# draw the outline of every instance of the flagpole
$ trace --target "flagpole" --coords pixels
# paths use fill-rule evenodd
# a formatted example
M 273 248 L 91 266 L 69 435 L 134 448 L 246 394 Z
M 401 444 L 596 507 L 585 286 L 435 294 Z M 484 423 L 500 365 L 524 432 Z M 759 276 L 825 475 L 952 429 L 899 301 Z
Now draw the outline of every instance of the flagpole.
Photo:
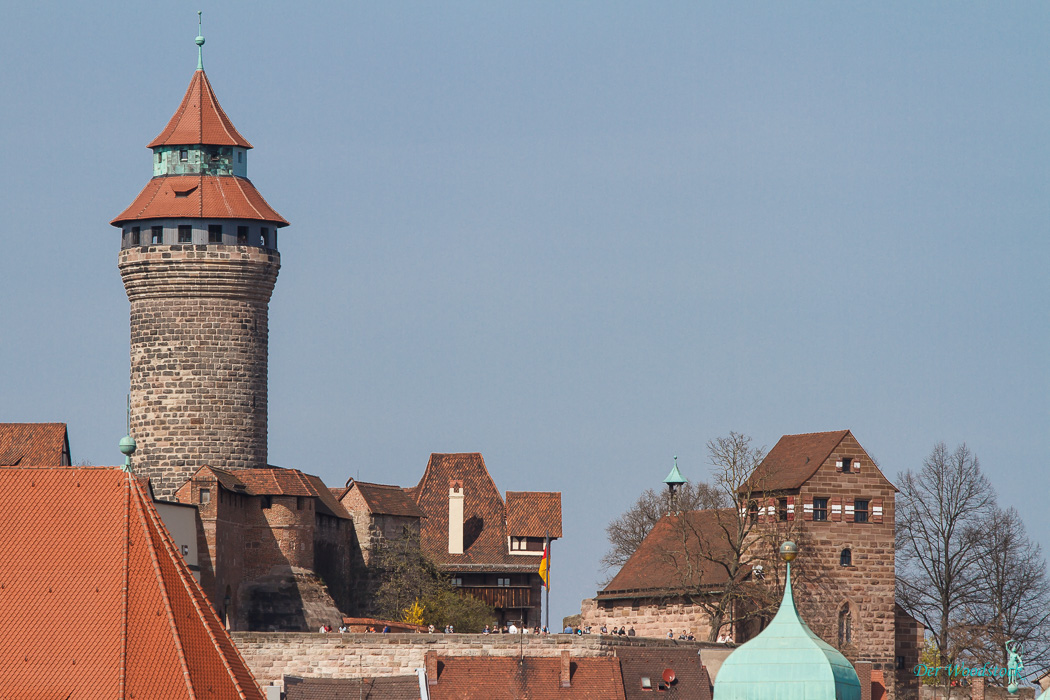
M 551 551 L 549 531 L 546 534 L 546 545 L 547 567 L 546 571 L 547 575 L 547 579 L 545 587 L 546 595 L 545 609 L 546 619 L 545 626 L 547 630 L 548 634 L 550 634 L 549 620 L 549 597 L 550 585 L 549 587 L 550 577 Z

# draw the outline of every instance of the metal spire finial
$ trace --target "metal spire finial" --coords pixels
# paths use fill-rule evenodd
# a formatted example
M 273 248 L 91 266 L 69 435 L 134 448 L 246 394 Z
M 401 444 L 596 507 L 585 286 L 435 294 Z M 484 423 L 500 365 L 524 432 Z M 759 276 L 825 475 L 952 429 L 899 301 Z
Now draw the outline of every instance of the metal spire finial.
M 198 10 L 198 34 L 194 41 L 198 47 L 198 63 L 197 70 L 203 70 L 203 65 L 202 48 L 205 42 L 205 39 L 202 34 L 201 19 L 202 11 Z

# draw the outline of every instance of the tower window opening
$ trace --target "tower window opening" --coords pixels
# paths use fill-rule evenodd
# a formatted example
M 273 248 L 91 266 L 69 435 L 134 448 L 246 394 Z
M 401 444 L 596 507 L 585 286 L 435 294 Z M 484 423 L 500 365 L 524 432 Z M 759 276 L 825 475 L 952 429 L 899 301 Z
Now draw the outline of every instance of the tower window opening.
M 856 499 L 854 502 L 854 522 L 859 523 L 865 523 L 869 522 L 869 501 Z
M 844 604 L 839 613 L 838 624 L 838 639 L 840 647 L 850 644 L 852 640 L 852 622 L 851 613 L 848 604 Z
M 152 244 L 157 245 L 163 243 L 163 227 L 159 226 L 152 226 L 151 229 L 152 240 Z
M 828 498 L 814 498 L 813 503 L 813 521 L 828 521 Z
M 261 247 L 268 248 L 269 246 L 269 231 L 268 227 L 261 227 L 260 242 Z
M 852 472 L 852 459 L 847 457 L 842 459 L 842 465 L 841 470 L 844 474 Z
M 159 152 L 157 152 L 156 155 L 156 161 L 157 163 L 161 163 L 162 159 L 162 154 Z
M 189 225 L 178 225 L 178 243 L 192 243 L 192 227 Z
M 778 501 L 778 520 L 781 522 L 786 522 L 788 519 L 788 498 L 779 498 Z
M 847 567 L 852 566 L 852 553 L 850 548 L 844 548 L 840 554 L 840 566 Z
M 179 151 L 180 155 L 180 162 L 188 162 L 188 151 L 187 149 L 183 149 Z
M 210 489 L 202 488 L 199 493 L 199 501 L 201 505 L 210 503 L 211 497 L 211 493 Z
M 209 243 L 222 243 L 222 225 L 216 224 L 211 224 L 208 226 L 209 234 Z
M 243 157 L 243 153 L 242 151 L 238 151 L 237 154 L 238 159 L 238 163 L 242 163 L 243 162 L 242 157 Z
M 248 226 L 237 226 L 237 239 L 238 245 L 247 245 L 248 241 L 248 234 L 249 230 Z
M 140 227 L 135 226 L 131 228 L 131 244 L 135 246 L 141 245 L 140 244 L 141 237 L 140 232 Z
M 268 509 L 272 508 L 272 495 L 263 495 L 261 498 L 261 509 Z

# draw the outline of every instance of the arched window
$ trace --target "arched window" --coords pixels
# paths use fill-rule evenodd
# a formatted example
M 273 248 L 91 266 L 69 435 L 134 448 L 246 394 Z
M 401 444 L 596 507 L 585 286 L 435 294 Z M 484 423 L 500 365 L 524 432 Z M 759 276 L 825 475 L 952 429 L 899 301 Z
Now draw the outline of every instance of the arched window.
M 844 548 L 840 554 L 840 566 L 852 566 L 852 553 L 850 548 Z
M 852 617 L 848 602 L 842 606 L 839 612 L 838 621 L 838 637 L 839 647 L 850 644 L 852 640 Z

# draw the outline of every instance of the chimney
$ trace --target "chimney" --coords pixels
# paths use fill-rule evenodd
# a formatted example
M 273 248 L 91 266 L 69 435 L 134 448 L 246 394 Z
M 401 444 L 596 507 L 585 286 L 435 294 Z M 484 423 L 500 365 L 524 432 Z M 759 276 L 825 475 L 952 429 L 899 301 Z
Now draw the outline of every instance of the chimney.
M 872 692 L 872 674 L 873 664 L 870 662 L 857 662 L 854 667 L 857 674 L 860 686 L 860 700 L 871 700 Z
M 448 554 L 463 554 L 464 508 L 464 492 L 462 480 L 450 480 L 449 487 L 449 527 Z
M 430 650 L 425 653 L 425 661 L 427 685 L 437 685 L 438 681 L 438 661 L 436 651 Z
M 571 668 L 570 661 L 570 651 L 564 649 L 561 653 L 560 678 L 560 688 L 571 688 L 571 676 L 570 672 Z
M 972 700 L 984 700 L 985 696 L 985 678 L 979 676 L 977 677 L 971 677 L 970 681 L 971 683 L 971 696 Z

